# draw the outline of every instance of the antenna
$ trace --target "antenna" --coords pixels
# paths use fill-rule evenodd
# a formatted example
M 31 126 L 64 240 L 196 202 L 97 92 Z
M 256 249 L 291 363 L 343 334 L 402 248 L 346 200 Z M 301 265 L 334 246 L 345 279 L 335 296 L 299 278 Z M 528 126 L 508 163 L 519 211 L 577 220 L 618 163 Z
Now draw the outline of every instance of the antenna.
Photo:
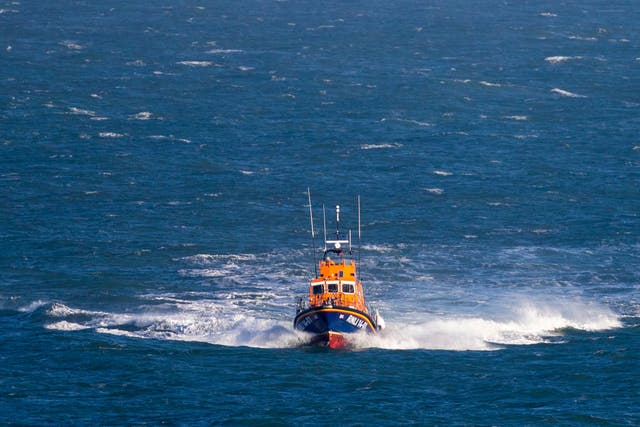
M 358 195 L 357 198 L 358 221 L 358 265 L 360 265 L 361 237 L 361 216 L 360 199 L 360 195 Z
M 323 203 L 323 223 L 324 239 L 325 245 L 324 243 L 324 248 L 325 252 L 327 249 L 327 245 L 326 247 L 327 242 L 326 223 L 326 215 L 325 206 Z
M 357 201 L 358 219 L 358 238 L 360 241 L 361 237 L 361 221 L 360 202 L 360 195 L 358 195 L 357 197 Z
M 316 250 L 315 237 L 312 207 L 310 189 L 308 186 L 308 194 L 309 210 L 311 230 L 312 240 L 313 253 L 314 267 L 315 276 L 317 277 L 318 276 L 316 256 Z
M 341 245 L 345 244 L 349 244 L 349 249 L 351 246 L 351 242 L 348 240 L 340 239 L 339 222 L 340 224 L 340 206 L 336 204 L 336 236 L 335 240 L 326 240 L 325 236 L 325 252 L 327 251 L 326 246 L 328 244 L 333 244 L 333 249 L 329 250 L 337 253 L 342 257 L 342 252 Z M 350 238 L 350 232 L 349 235 Z

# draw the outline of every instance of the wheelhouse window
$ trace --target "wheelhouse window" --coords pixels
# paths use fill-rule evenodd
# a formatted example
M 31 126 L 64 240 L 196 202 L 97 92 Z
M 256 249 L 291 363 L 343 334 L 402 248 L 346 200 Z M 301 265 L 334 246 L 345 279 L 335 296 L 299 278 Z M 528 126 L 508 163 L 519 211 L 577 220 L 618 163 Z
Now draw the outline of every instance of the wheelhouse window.
M 328 292 L 330 293 L 334 293 L 338 292 L 338 284 L 336 283 L 329 283 L 328 286 Z
M 348 284 L 344 283 L 343 285 L 342 283 L 342 292 L 345 293 L 353 293 L 355 292 L 354 285 L 352 284 Z
M 323 284 L 319 284 L 317 285 L 313 285 L 312 287 L 312 291 L 313 295 L 319 295 L 324 293 L 324 286 Z

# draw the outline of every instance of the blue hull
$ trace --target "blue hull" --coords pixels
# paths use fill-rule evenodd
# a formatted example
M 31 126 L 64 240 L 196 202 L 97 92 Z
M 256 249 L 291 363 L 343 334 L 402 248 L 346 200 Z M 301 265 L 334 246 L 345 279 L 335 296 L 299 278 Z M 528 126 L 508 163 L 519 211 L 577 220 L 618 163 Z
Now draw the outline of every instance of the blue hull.
M 305 332 L 315 334 L 324 334 L 329 332 L 346 333 L 355 333 L 363 331 L 374 333 L 376 332 L 376 327 L 371 317 L 366 313 L 353 309 L 342 307 L 317 307 L 307 309 L 298 313 L 294 320 L 294 325 L 295 329 Z

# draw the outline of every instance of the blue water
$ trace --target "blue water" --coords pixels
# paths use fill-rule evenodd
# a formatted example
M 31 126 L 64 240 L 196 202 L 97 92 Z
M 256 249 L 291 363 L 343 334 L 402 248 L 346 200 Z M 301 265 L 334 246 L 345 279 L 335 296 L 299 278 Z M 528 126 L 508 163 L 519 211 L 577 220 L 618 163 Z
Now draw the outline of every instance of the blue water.
M 349 1 L 140 2 L 63 0 L 46 2 L 0 0 L 0 423 L 27 425 L 406 425 L 640 425 L 640 242 L 640 11 L 634 1 Z M 296 297 L 305 294 L 314 267 L 305 193 L 311 187 L 317 230 L 321 225 L 321 206 L 342 205 L 344 228 L 356 228 L 355 195 L 362 197 L 362 275 L 368 299 L 385 318 L 387 327 L 379 336 L 359 338 L 355 351 L 337 352 L 299 347 L 302 338 L 291 330 Z

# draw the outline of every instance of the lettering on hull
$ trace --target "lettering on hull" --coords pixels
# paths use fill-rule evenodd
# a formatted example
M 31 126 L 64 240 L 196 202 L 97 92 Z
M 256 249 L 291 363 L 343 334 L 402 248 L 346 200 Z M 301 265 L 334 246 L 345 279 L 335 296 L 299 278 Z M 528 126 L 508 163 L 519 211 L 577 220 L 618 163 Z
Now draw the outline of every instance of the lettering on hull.
M 345 321 L 355 326 L 360 329 L 362 329 L 366 328 L 366 323 L 364 320 L 352 315 L 349 315 Z

